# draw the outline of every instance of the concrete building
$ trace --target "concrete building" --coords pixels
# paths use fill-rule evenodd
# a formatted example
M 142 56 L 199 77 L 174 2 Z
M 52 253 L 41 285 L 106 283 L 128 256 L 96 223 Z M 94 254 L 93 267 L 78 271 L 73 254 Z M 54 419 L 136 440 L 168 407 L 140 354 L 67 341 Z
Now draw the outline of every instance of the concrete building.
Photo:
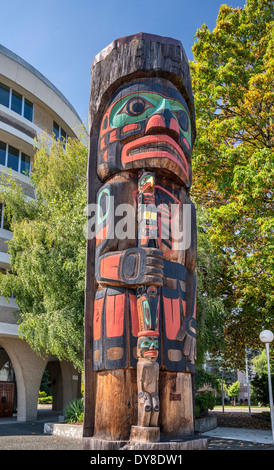
M 34 138 L 42 132 L 64 139 L 68 136 L 76 138 L 82 127 L 81 120 L 72 106 L 55 86 L 33 67 L 8 49 L 0 45 L 0 178 L 3 173 L 11 171 L 23 188 L 26 195 L 31 198 L 35 197 L 34 190 L 30 183 L 30 174 L 35 153 L 34 144 Z M 42 377 L 46 367 L 49 373 L 52 386 L 53 398 L 53 409 L 62 411 L 68 402 L 80 395 L 80 376 L 71 363 L 59 362 L 54 356 L 43 359 L 35 354 L 24 340 L 19 338 L 17 322 L 14 315 L 18 308 L 14 297 L 8 302 L 0 295 L 0 418 L 8 416 L 16 410 L 18 421 L 23 421 L 36 419 L 38 394 Z M 9 267 L 8 241 L 12 239 L 12 233 L 5 217 L 4 200 L 0 205 L 0 269 L 6 271 Z

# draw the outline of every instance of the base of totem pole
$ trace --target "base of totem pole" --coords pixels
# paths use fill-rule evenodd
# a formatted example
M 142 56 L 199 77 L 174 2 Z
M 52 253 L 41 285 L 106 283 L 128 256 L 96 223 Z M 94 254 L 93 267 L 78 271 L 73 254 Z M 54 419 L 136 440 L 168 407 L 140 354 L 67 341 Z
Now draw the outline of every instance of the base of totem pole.
M 137 451 L 141 450 L 154 451 L 162 450 L 169 451 L 198 450 L 207 450 L 210 440 L 210 438 L 196 434 L 177 439 L 176 438 L 170 439 L 160 438 L 160 440 L 156 442 L 136 440 L 136 435 L 133 436 L 133 440 L 125 441 L 110 441 L 93 437 L 83 437 L 83 449 L 86 450 L 130 450 Z
M 187 436 L 183 438 L 175 439 L 165 439 L 163 438 L 156 442 L 137 441 L 137 440 L 130 441 L 120 450 L 131 450 L 136 451 L 143 450 L 154 451 L 163 450 L 167 451 L 169 450 L 173 451 L 192 450 L 207 450 L 210 440 L 211 439 L 200 436 L 193 435 L 191 436 Z
M 161 441 L 160 440 L 160 428 L 158 427 L 145 427 L 133 425 L 131 427 L 130 442 L 148 442 L 148 443 Z
M 116 440 L 111 440 L 101 439 L 94 437 L 83 437 L 82 441 L 83 445 L 83 450 L 99 450 L 103 451 L 108 450 L 106 451 L 113 450 L 120 450 L 125 447 L 128 443 L 128 441 Z

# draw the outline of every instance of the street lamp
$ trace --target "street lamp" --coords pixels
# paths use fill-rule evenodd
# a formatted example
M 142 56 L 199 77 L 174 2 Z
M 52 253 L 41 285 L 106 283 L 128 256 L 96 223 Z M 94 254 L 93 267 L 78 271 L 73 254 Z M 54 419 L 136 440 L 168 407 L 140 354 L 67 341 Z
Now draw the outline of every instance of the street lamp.
M 272 392 L 271 375 L 270 371 L 269 350 L 269 344 L 273 341 L 274 337 L 273 333 L 269 330 L 265 330 L 260 333 L 260 340 L 264 343 L 265 343 L 267 358 L 268 375 L 269 391 L 269 396 L 270 410 L 271 420 L 272 432 L 273 444 L 274 442 L 274 426 L 273 405 L 273 397 Z
M 249 410 L 249 414 L 251 414 L 250 396 L 250 394 L 249 380 L 248 365 L 248 355 L 247 346 L 246 348 L 246 376 L 247 386 L 248 402 Z
M 220 368 L 222 379 L 222 411 L 224 414 L 224 391 L 223 376 L 223 369 L 221 366 Z

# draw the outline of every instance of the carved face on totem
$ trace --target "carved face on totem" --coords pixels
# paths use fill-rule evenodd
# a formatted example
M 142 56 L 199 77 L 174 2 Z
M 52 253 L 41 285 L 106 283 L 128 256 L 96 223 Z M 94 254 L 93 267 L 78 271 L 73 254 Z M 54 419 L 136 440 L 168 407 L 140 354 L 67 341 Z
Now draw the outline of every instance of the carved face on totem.
M 189 110 L 185 100 L 178 90 L 169 80 L 154 77 L 153 79 L 147 78 L 132 81 L 118 88 L 112 97 L 102 118 L 98 146 L 98 175 L 102 181 L 119 171 L 143 168 L 155 169 L 155 168 L 168 170 L 177 176 L 188 188 L 191 184 L 191 122 Z
M 141 358 L 148 359 L 151 361 L 156 361 L 156 360 L 158 356 L 158 338 L 159 334 L 156 335 L 154 331 L 148 331 L 146 335 L 141 333 L 138 339 L 137 348 L 137 356 Z

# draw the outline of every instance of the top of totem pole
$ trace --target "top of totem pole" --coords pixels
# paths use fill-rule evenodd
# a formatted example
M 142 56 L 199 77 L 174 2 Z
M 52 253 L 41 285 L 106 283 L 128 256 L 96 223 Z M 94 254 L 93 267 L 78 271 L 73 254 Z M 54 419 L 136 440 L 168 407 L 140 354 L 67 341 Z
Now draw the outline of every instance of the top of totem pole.
M 165 37 L 148 33 L 141 32 L 133 35 L 126 36 L 116 39 L 101 51 L 95 56 L 93 62 L 92 67 L 97 63 L 104 59 L 110 52 L 124 44 L 137 40 L 143 39 L 145 40 L 158 42 L 162 44 L 169 44 L 173 45 L 178 46 L 182 49 L 184 54 L 185 54 L 181 41 L 169 37 Z
M 192 123 L 192 138 L 194 143 L 195 135 L 195 120 L 194 99 L 192 89 L 190 72 L 188 60 L 185 51 L 181 42 L 175 39 L 141 32 L 136 34 L 119 38 L 115 40 L 95 56 L 91 69 L 91 84 L 89 114 L 89 122 L 91 131 L 97 127 L 101 112 L 109 98 L 113 94 L 117 88 L 125 82 L 133 79 L 147 77 L 162 77 L 171 81 L 178 89 L 187 102 L 190 111 Z

